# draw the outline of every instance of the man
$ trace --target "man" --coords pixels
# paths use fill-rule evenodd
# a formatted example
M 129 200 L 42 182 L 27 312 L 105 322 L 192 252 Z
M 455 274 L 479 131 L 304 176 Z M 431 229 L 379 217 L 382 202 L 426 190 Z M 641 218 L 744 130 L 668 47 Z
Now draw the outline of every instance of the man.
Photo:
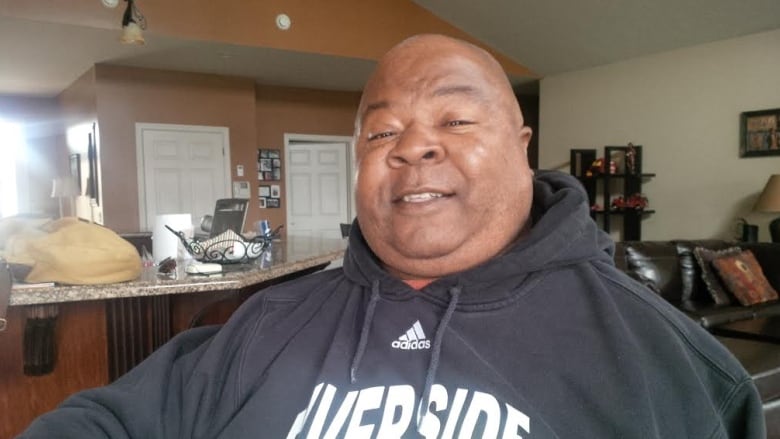
M 501 67 L 483 50 L 450 38 L 428 35 L 411 38 L 388 52 L 365 88 L 356 123 L 355 145 L 359 167 L 356 190 L 358 211 L 343 268 L 312 275 L 256 294 L 221 328 L 199 328 L 179 336 L 113 385 L 75 395 L 55 411 L 38 419 L 23 437 L 244 438 L 386 438 L 409 437 L 442 438 L 758 438 L 764 436 L 761 405 L 749 376 L 718 342 L 655 295 L 620 273 L 611 263 L 612 244 L 590 219 L 585 194 L 572 178 L 553 172 L 534 177 L 525 158 L 530 135 Z

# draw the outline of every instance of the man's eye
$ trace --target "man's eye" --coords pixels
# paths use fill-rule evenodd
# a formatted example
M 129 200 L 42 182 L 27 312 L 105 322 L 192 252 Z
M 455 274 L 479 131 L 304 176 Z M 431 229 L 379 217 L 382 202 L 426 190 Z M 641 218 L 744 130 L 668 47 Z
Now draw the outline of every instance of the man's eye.
M 382 132 L 374 134 L 369 134 L 368 136 L 368 140 L 371 141 L 388 137 L 392 136 L 395 133 L 391 132 Z
M 473 123 L 473 122 L 468 121 L 464 120 L 453 120 L 452 121 L 448 121 L 445 125 L 449 127 L 456 127 L 460 126 L 469 125 Z

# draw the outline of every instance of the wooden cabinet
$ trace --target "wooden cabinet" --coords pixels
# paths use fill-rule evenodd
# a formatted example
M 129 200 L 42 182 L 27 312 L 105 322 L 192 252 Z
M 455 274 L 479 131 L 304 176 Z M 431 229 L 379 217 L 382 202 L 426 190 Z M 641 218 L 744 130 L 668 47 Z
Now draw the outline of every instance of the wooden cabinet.
M 607 233 L 615 231 L 620 232 L 619 240 L 630 241 L 641 240 L 641 229 L 642 221 L 646 216 L 654 213 L 643 191 L 643 184 L 656 174 L 643 172 L 642 163 L 642 146 L 629 145 L 625 146 L 605 146 L 603 156 L 598 158 L 596 149 L 572 149 L 570 153 L 570 173 L 578 178 L 587 192 L 592 216 Z

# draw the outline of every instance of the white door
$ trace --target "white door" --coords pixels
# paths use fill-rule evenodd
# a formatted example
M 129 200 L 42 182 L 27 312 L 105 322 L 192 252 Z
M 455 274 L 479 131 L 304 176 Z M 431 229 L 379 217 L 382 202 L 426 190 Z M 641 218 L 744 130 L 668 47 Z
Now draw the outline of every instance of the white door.
M 312 136 L 312 140 L 304 141 L 297 139 L 288 140 L 286 145 L 287 181 L 287 219 L 288 235 L 322 238 L 341 238 L 340 223 L 351 222 L 351 188 L 349 182 L 350 169 L 349 138 L 341 138 L 337 141 L 316 141 L 317 137 Z
M 228 129 L 223 127 L 211 127 L 180 125 L 148 124 L 136 124 L 136 136 L 139 171 L 139 209 L 141 230 L 152 231 L 156 215 L 164 214 L 189 213 L 197 228 L 203 215 L 213 214 L 216 200 L 222 198 L 229 198 L 230 191 L 229 148 Z

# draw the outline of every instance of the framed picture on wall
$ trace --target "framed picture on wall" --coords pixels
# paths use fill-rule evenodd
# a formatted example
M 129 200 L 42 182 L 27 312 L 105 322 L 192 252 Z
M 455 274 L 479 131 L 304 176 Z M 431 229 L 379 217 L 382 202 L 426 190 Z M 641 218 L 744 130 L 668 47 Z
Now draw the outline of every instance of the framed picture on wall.
M 750 157 L 771 156 L 780 155 L 780 108 L 746 112 L 741 113 L 740 120 L 740 157 Z
M 258 149 L 257 163 L 258 165 L 258 180 L 265 181 L 281 181 L 281 171 L 282 167 L 281 154 L 280 150 L 276 149 Z

